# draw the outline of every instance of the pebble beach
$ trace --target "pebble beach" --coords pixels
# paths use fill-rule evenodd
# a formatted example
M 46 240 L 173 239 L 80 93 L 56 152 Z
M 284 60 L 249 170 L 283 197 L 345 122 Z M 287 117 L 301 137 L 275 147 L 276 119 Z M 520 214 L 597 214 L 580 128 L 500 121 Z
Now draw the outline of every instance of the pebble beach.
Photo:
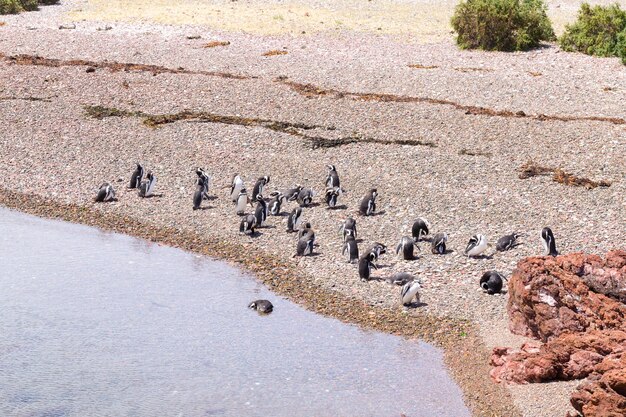
M 569 394 L 578 381 L 518 386 L 497 385 L 489 379 L 488 355 L 494 346 L 519 346 L 526 339 L 509 333 L 505 294 L 487 295 L 477 284 L 483 272 L 493 269 L 509 277 L 520 258 L 544 254 L 539 235 L 545 225 L 553 229 L 559 252 L 603 253 L 624 247 L 626 236 L 626 69 L 617 58 L 598 58 L 563 52 L 553 44 L 525 53 L 494 53 L 458 50 L 450 34 L 421 44 L 399 34 L 337 30 L 301 34 L 219 30 L 198 24 L 106 19 L 100 14 L 90 15 L 90 2 L 71 1 L 33 13 L 0 17 L 0 141 L 0 204 L 48 217 L 58 217 L 139 236 L 229 261 L 248 269 L 279 294 L 319 312 L 369 328 L 428 340 L 446 349 L 446 361 L 475 416 L 563 416 L 569 410 Z M 316 191 L 315 206 L 304 209 L 303 217 L 316 230 L 316 256 L 294 258 L 296 237 L 285 232 L 287 216 L 271 216 L 256 238 L 239 234 L 239 219 L 229 198 L 230 180 L 239 173 L 250 191 L 257 178 L 269 174 L 268 192 L 300 184 Z M 361 252 L 377 241 L 390 249 L 378 260 L 377 280 L 361 283 L 355 266 L 341 256 L 343 241 L 338 229 L 348 215 L 357 219 Z M 433 233 L 447 232 L 449 254 L 431 255 L 428 242 L 421 242 L 417 261 L 404 261 L 395 255 L 395 247 L 419 216 L 429 219 Z M 422 281 L 421 307 L 409 310 L 400 305 L 400 289 L 384 281 L 396 272 L 410 272 Z M 520 179 L 521 168 L 530 163 L 609 185 L 592 188 L 558 183 L 549 174 Z M 125 189 L 137 161 L 157 175 L 156 197 L 144 199 Z M 327 209 L 322 199 L 328 163 L 336 166 L 345 192 L 335 210 Z M 191 210 L 198 166 L 211 175 L 210 197 L 201 210 Z M 462 253 L 471 235 L 483 233 L 493 246 L 484 258 L 468 258 Z M 377 216 L 359 216 L 358 205 L 369 188 L 378 188 Z M 496 239 L 512 232 L 522 232 L 521 245 L 508 252 L 494 252 Z M 92 202 L 99 185 L 106 180 L 116 188 L 117 202 L 102 204 Z M 288 202 L 282 211 L 290 212 L 297 204 Z

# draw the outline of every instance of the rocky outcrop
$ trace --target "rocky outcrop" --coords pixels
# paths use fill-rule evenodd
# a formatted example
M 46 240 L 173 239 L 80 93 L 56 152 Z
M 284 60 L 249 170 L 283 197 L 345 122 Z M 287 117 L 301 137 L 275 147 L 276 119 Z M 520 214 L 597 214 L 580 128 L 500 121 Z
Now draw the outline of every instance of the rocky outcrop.
M 588 378 L 572 394 L 571 403 L 581 416 L 626 416 L 626 304 L 626 251 L 613 251 L 608 253 L 605 259 L 595 255 L 576 254 L 554 257 L 534 257 L 520 261 L 509 282 L 509 304 L 510 328 L 512 332 L 532 337 L 540 341 L 526 343 L 519 349 L 500 347 L 494 348 L 491 363 L 494 367 L 491 372 L 492 378 L 498 382 L 527 383 Z
M 623 301 L 626 297 L 626 251 L 613 251 L 608 253 L 605 260 L 595 255 L 576 254 L 554 257 L 533 257 L 520 261 L 509 282 L 509 299 L 508 308 L 510 319 L 509 327 L 512 332 L 535 338 L 545 342 L 566 332 L 580 333 L 589 330 L 619 329 L 626 330 L 626 306 Z

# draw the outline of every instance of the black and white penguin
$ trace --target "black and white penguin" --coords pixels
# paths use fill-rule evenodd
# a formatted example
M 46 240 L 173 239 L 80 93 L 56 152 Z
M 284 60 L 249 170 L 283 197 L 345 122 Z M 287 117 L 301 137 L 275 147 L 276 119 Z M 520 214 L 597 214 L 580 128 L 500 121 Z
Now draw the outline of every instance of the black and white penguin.
M 297 197 L 297 201 L 301 208 L 302 207 L 308 207 L 312 202 L 313 196 L 315 195 L 314 191 L 310 188 L 305 188 L 301 189 Z
M 404 235 L 399 243 L 396 248 L 396 254 L 399 254 L 401 252 L 404 260 L 413 260 L 417 259 L 414 253 L 414 248 L 420 249 L 415 239 Z
M 371 276 L 371 272 L 372 268 L 378 269 L 374 263 L 375 258 L 376 260 L 376 254 L 372 252 L 369 252 L 360 257 L 358 264 L 359 276 L 361 281 L 368 281 Z
M 197 168 L 196 173 L 198 177 L 197 185 L 196 190 L 193 197 L 193 209 L 196 210 L 200 208 L 202 200 L 205 200 L 209 198 L 208 193 L 210 178 L 204 171 L 202 168 Z
M 281 211 L 281 207 L 282 205 L 286 200 L 285 196 L 280 192 L 275 192 L 270 195 L 273 197 L 269 204 L 269 214 L 276 216 L 280 215 Z
M 362 215 L 367 216 L 372 215 L 376 210 L 376 198 L 378 194 L 377 189 L 373 188 L 368 191 L 368 192 L 363 199 L 360 204 L 359 211 Z
M 153 196 L 157 180 L 156 176 L 152 172 L 148 172 L 145 179 L 142 182 L 139 189 L 139 196 L 144 198 Z
M 300 192 L 303 188 L 301 185 L 297 184 L 295 187 L 284 190 L 283 193 L 287 201 L 296 201 Z
M 401 290 L 401 299 L 403 306 L 409 307 L 412 303 L 414 298 L 417 304 L 421 303 L 420 302 L 420 296 L 419 291 L 421 287 L 419 281 L 415 280 L 404 284 Z
M 374 260 L 379 260 L 377 259 L 381 256 L 379 255 L 385 254 L 387 249 L 386 245 L 385 245 L 381 243 L 375 242 L 368 252 L 373 253 L 375 256 Z
M 436 254 L 442 255 L 446 253 L 446 246 L 448 238 L 447 233 L 438 233 L 433 236 L 431 243 L 431 253 Z
M 300 239 L 311 232 L 312 230 L 312 226 L 310 222 L 307 222 L 302 225 L 301 226 L 297 233 L 297 239 Z
M 107 182 L 105 182 L 100 185 L 96 196 L 94 199 L 95 202 L 108 202 L 115 201 L 115 192 L 111 184 Z
M 558 255 L 558 250 L 557 252 L 555 240 L 552 230 L 548 227 L 544 227 L 541 233 L 541 239 L 543 244 L 544 250 L 545 255 L 553 256 L 553 257 Z
M 273 306 L 271 302 L 267 300 L 263 299 L 259 300 L 254 301 L 248 305 L 248 308 L 255 310 L 259 313 L 262 314 L 268 314 L 272 312 L 273 310 Z
M 310 228 L 308 232 L 298 240 L 297 244 L 296 253 L 294 256 L 305 256 L 313 254 L 313 248 L 315 241 L 315 234 Z
M 241 177 L 237 174 L 236 173 L 231 182 L 230 198 L 233 203 L 237 203 L 241 190 L 245 188 L 244 183 Z
M 242 215 L 245 213 L 246 207 L 249 201 L 249 200 L 246 189 L 245 188 L 241 188 L 236 202 L 236 214 L 238 215 Z
M 480 287 L 484 290 L 490 295 L 496 294 L 501 292 L 503 285 L 503 280 L 507 279 L 502 275 L 496 271 L 486 271 L 482 276 L 480 280 Z
M 256 199 L 257 205 L 255 211 L 255 216 L 257 221 L 256 226 L 258 227 L 262 227 L 267 219 L 268 213 L 268 206 L 261 194 L 258 194 Z
M 496 246 L 496 250 L 500 252 L 508 251 L 508 250 L 512 249 L 520 244 L 516 241 L 521 235 L 517 233 L 511 233 L 513 234 L 506 235 L 497 240 Z
M 348 263 L 353 263 L 354 261 L 359 259 L 359 254 L 358 245 L 354 236 L 350 235 L 345 239 L 342 253 L 344 256 L 347 252 L 347 259 Z
M 415 280 L 414 276 L 408 273 L 404 272 L 399 272 L 401 273 L 397 273 L 386 279 L 387 282 L 394 285 L 402 286 Z
M 356 220 L 351 217 L 348 217 L 344 222 L 341 227 L 340 230 L 342 233 L 344 240 L 344 241 L 348 238 L 346 237 L 352 236 L 355 240 L 357 237 L 357 233 Z
M 249 235 L 253 235 L 255 233 L 255 229 L 257 225 L 257 221 L 256 216 L 252 214 L 249 214 L 242 218 L 239 231 L 242 233 Z
M 326 190 L 325 199 L 327 206 L 331 209 L 336 207 L 337 205 L 338 199 L 342 192 L 341 188 L 337 187 L 335 188 L 329 188 Z
M 302 213 L 302 208 L 296 206 L 290 214 L 287 220 L 287 232 L 297 232 L 300 228 L 301 219 Z
M 136 168 L 131 176 L 129 187 L 131 189 L 137 189 L 140 187 L 143 177 L 144 173 L 144 169 L 142 165 L 138 163 L 137 162 L 136 167 Z
M 259 194 L 263 194 L 263 190 L 266 185 L 270 182 L 270 177 L 268 176 L 265 176 L 258 178 L 257 181 L 254 186 L 252 194 L 252 199 L 253 201 L 257 201 L 257 197 Z
M 418 218 L 414 223 L 412 227 L 412 235 L 415 240 L 415 242 L 419 242 L 422 237 L 429 234 L 430 225 L 428 221 L 424 218 Z
M 481 234 L 477 234 L 473 236 L 469 240 L 464 252 L 468 257 L 472 257 L 481 255 L 485 251 L 489 245 L 485 236 Z
M 340 182 L 338 174 L 335 166 L 333 165 L 327 165 L 328 170 L 328 174 L 326 179 L 325 184 L 327 188 L 339 188 L 340 186 Z

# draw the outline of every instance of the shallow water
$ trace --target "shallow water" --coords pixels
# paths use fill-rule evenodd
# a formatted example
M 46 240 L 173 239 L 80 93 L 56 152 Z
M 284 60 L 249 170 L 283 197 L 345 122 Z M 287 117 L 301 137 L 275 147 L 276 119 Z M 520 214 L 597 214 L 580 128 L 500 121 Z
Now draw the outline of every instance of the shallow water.
M 80 225 L 41 219 L 0 208 L 0 415 L 37 417 L 94 416 L 367 416 L 469 416 L 458 389 L 442 365 L 442 352 L 427 344 L 360 329 L 308 311 L 269 292 L 263 285 L 229 265 L 172 248 Z M 261 316 L 245 307 L 256 298 L 269 298 L 276 308 L 271 315 Z

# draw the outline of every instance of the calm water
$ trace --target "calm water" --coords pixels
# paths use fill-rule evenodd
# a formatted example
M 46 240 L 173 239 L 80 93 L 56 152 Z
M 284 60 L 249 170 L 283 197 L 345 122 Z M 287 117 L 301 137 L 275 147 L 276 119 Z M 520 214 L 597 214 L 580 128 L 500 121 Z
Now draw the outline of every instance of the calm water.
M 400 416 L 470 416 L 461 399 L 461 392 L 443 368 L 441 351 L 423 343 L 409 342 L 398 337 L 369 332 L 312 313 L 272 294 L 254 279 L 225 264 L 174 249 L 80 225 L 40 219 L 0 208 L 0 416 L 77 417 L 104 416 Z M 245 307 L 256 298 L 270 298 L 276 309 L 270 316 L 260 316 Z

